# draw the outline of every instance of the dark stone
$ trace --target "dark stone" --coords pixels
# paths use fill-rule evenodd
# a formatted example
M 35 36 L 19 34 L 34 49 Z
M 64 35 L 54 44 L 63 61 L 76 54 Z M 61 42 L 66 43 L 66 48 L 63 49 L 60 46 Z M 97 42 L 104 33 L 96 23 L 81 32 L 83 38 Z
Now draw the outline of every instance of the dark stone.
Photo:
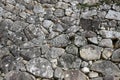
M 112 61 L 120 62 L 120 49 L 118 49 L 114 51 L 112 57 Z

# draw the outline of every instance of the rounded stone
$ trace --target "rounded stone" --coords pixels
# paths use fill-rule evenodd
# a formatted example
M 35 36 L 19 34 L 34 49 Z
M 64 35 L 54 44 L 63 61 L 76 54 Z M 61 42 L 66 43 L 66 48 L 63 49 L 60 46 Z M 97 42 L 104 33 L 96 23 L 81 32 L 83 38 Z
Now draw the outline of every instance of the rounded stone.
M 112 57 L 112 61 L 120 62 L 120 49 L 118 49 L 114 51 Z

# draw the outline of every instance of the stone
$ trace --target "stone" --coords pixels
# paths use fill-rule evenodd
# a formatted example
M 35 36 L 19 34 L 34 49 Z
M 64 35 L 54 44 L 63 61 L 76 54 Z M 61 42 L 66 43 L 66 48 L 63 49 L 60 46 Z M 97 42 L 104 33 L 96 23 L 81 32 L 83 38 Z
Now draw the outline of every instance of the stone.
M 87 45 L 83 47 L 80 49 L 80 56 L 85 60 L 93 60 L 100 59 L 101 53 L 101 48 L 97 46 L 93 45 Z
M 70 54 L 77 55 L 78 53 L 78 48 L 74 45 L 70 44 L 72 45 L 68 45 L 66 48 L 66 52 Z
M 82 60 L 80 58 L 76 58 L 76 59 L 73 63 L 72 65 L 74 69 L 80 69 L 81 63 Z
M 91 70 L 87 67 L 84 67 L 80 70 L 84 73 L 89 73 L 90 71 Z
M 0 48 L 0 60 L 5 56 L 10 55 L 10 52 L 8 48 Z
M 112 61 L 120 62 L 120 49 L 118 49 L 114 51 L 112 55 Z
M 107 38 L 112 39 L 120 38 L 120 32 L 114 31 L 102 30 L 101 29 L 100 34 L 103 38 Z
M 15 70 L 19 70 L 26 71 L 25 67 L 22 61 L 18 58 L 12 57 L 14 56 L 6 55 L 8 56 L 4 56 L 1 60 L 0 63 L 0 67 L 3 73 L 8 73 L 10 71 Z
M 6 74 L 5 75 L 4 79 L 7 80 L 35 80 L 35 77 L 32 75 L 26 72 L 15 71 L 11 71 Z
M 41 52 L 40 47 L 36 47 L 34 48 L 30 48 L 26 49 L 24 48 L 20 50 L 20 54 L 25 60 L 29 60 L 33 58 L 40 57 L 41 56 Z
M 95 32 L 91 31 L 86 31 L 84 34 L 85 37 L 90 38 L 97 37 L 97 34 Z
M 73 67 L 73 65 L 72 67 L 74 60 L 75 62 L 75 57 L 73 55 L 69 54 L 65 54 L 61 56 L 59 60 L 58 58 L 58 66 L 65 70 L 67 70 Z
M 90 19 L 90 17 L 97 15 L 97 11 L 96 10 L 92 10 L 90 11 L 82 12 L 81 15 L 82 18 L 86 19 Z
M 72 26 L 69 28 L 68 28 L 66 32 L 70 33 L 71 32 L 75 33 L 75 32 L 79 31 L 80 27 L 79 29 L 79 26 L 74 25 Z
M 51 47 L 49 51 L 46 55 L 46 56 L 51 58 L 54 59 L 61 57 L 60 56 L 65 54 L 65 50 L 62 48 L 58 48 L 52 47 L 52 49 Z
M 52 4 L 54 4 L 58 2 L 58 0 L 36 0 L 39 2 L 43 4 L 47 3 Z
M 34 58 L 29 61 L 26 65 L 27 71 L 31 73 L 36 76 L 44 78 L 52 78 L 53 76 L 53 70 L 51 66 L 51 63 L 46 59 L 38 57 L 39 58 Z
M 66 34 L 63 34 L 59 35 L 48 42 L 52 45 L 50 46 L 59 47 L 64 47 L 68 45 L 70 43 L 67 35 Z
M 108 19 L 120 20 L 120 12 L 117 12 L 113 10 L 109 10 L 106 16 L 104 17 Z
M 88 67 L 89 64 L 87 63 L 89 62 L 83 61 L 81 64 L 82 69 L 84 67 Z
M 41 4 L 37 4 L 33 6 L 35 7 L 33 9 L 34 13 L 38 14 L 39 13 L 45 14 L 45 11 Z
M 63 70 L 61 68 L 57 67 L 55 70 L 54 76 L 57 78 L 58 78 L 62 79 L 64 74 Z
M 74 44 L 78 47 L 79 47 L 83 46 L 87 44 L 87 41 L 85 37 L 83 36 L 76 35 L 74 40 Z
M 99 0 L 83 0 L 83 4 L 93 5 L 99 2 Z
M 99 46 L 110 48 L 113 48 L 113 43 L 111 39 L 103 39 L 99 42 Z
M 110 75 L 106 75 L 103 79 L 106 80 L 116 80 L 114 76 Z
M 91 37 L 93 38 L 88 38 L 88 39 L 91 43 L 98 44 L 98 40 L 97 37 Z
M 36 20 L 35 22 L 36 16 L 30 16 L 27 18 L 27 22 L 33 24 L 36 22 Z
M 113 63 L 111 61 L 107 61 L 103 60 L 101 61 L 97 61 L 93 63 L 90 69 L 97 72 L 102 73 L 102 75 L 112 75 L 119 76 L 120 75 L 120 71 L 118 67 Z
M 99 77 L 90 79 L 91 80 L 103 80 L 103 78 L 102 77 Z
M 85 74 L 78 70 L 67 70 L 66 72 L 65 70 L 64 76 L 64 80 L 90 80 L 88 78 Z
M 59 17 L 63 17 L 64 15 L 65 14 L 63 9 L 56 9 L 54 13 L 55 16 Z
M 71 8 L 67 8 L 66 10 L 65 8 L 65 15 L 70 16 L 72 15 L 73 11 Z
M 33 0 L 24 0 L 24 2 L 29 3 Z
M 100 75 L 96 72 L 90 72 L 89 75 L 90 78 L 94 78 L 99 76 Z
M 68 9 L 69 5 L 68 3 L 63 2 L 59 1 L 61 2 L 57 2 L 55 7 L 58 8 L 64 9 Z
M 48 20 L 44 20 L 43 22 L 43 26 L 48 29 L 49 28 L 54 26 L 54 23 L 52 21 Z
M 105 48 L 102 53 L 102 57 L 105 59 L 109 59 L 111 57 L 113 53 L 113 49 L 109 48 Z
M 1 6 L 0 8 L 0 16 L 1 16 L 4 14 L 4 10 Z

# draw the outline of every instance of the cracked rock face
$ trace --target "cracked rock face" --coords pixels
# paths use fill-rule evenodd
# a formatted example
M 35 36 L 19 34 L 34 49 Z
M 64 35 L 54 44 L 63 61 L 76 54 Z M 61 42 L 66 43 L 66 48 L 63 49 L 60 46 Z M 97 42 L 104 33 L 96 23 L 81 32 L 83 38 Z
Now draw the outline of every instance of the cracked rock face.
M 40 58 L 35 58 L 29 61 L 26 66 L 28 72 L 32 73 L 32 74 L 37 76 L 40 77 L 50 78 L 53 77 L 53 70 L 51 66 L 51 63 L 47 60 L 43 58 L 38 57 Z

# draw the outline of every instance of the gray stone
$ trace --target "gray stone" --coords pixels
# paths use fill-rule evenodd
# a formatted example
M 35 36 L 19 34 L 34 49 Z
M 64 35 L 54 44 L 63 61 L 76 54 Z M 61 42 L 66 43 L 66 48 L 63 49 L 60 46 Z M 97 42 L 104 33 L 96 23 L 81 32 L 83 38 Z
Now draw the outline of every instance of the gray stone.
M 74 45 L 70 44 L 72 45 L 68 45 L 66 48 L 66 52 L 70 54 L 77 55 L 78 53 L 78 48 Z
M 0 48 L 0 61 L 2 58 L 3 57 L 7 55 L 10 55 L 10 52 L 8 48 Z
M 65 15 L 70 16 L 72 15 L 73 11 L 71 8 L 67 8 L 66 10 L 65 8 Z
M 74 44 L 79 47 L 83 46 L 87 44 L 87 42 L 86 38 L 82 36 L 76 35 L 75 37 Z
M 79 31 L 80 27 L 75 25 L 71 26 L 70 28 L 68 28 L 66 32 L 71 32 L 75 33 L 75 32 Z
M 69 4 L 64 2 L 57 2 L 55 7 L 58 8 L 67 9 L 69 6 Z
M 85 31 L 85 33 L 83 35 L 88 38 L 90 38 L 97 37 L 97 34 L 95 32 L 91 31 Z
M 10 71 L 10 72 L 6 74 L 4 79 L 7 80 L 35 80 L 35 77 L 30 74 L 26 72 L 14 71 Z
M 113 43 L 111 39 L 103 39 L 99 42 L 99 46 L 111 48 L 113 48 Z
M 113 53 L 113 49 L 109 48 L 105 48 L 102 53 L 102 57 L 105 59 L 109 59 L 111 57 Z
M 93 38 L 88 38 L 88 39 L 91 43 L 98 44 L 98 40 L 97 37 L 91 37 Z
M 103 80 L 103 78 L 102 77 L 99 77 L 90 79 L 91 80 Z
M 21 60 L 20 61 L 18 57 L 17 60 L 15 57 L 11 56 L 8 55 L 8 56 L 3 57 L 0 62 L 0 67 L 4 74 L 5 73 L 6 73 L 13 70 L 20 70 L 25 71 L 26 70 L 24 65 L 22 61 Z
M 106 16 L 104 17 L 108 19 L 120 20 L 120 12 L 112 11 L 114 10 L 109 10 Z
M 72 65 L 74 69 L 80 69 L 81 63 L 82 60 L 78 58 L 75 60 L 75 63 L 74 61 Z
M 90 78 L 94 78 L 99 76 L 100 75 L 96 72 L 90 72 L 89 75 Z
M 36 22 L 36 20 L 35 22 L 36 16 L 30 16 L 27 18 L 27 22 L 33 24 Z
M 120 33 L 116 31 L 110 31 L 106 30 L 102 30 L 101 29 L 100 34 L 103 38 L 110 38 L 111 39 L 120 38 Z
M 44 20 L 43 22 L 43 26 L 48 29 L 49 28 L 54 26 L 54 23 L 52 21 L 48 20 Z
M 29 60 L 33 58 L 40 57 L 41 56 L 41 52 L 40 47 L 36 47 L 34 48 L 30 48 L 26 49 L 24 48 L 20 50 L 20 54 L 25 60 Z
M 70 43 L 67 35 L 66 34 L 62 34 L 56 37 L 51 40 L 50 41 L 51 46 L 60 47 L 64 47 L 68 45 Z
M 64 75 L 64 79 L 67 80 L 89 80 L 87 76 L 85 74 L 78 70 L 67 70 L 69 71 L 65 71 Z
M 49 78 L 53 77 L 53 70 L 51 66 L 51 63 L 46 59 L 38 57 L 38 58 L 31 59 L 26 65 L 27 71 L 35 75 L 36 76 L 44 78 L 45 76 L 45 78 Z
M 64 15 L 65 14 L 63 9 L 56 9 L 54 13 L 55 16 L 59 17 L 63 17 Z
M 119 76 L 120 75 L 120 71 L 118 67 L 113 63 L 110 61 L 106 61 L 102 60 L 104 61 L 96 61 L 96 62 L 92 64 L 91 69 L 91 70 L 102 73 L 104 75 L 114 75 Z
M 88 60 L 93 60 L 100 59 L 101 53 L 101 48 L 97 46 L 93 45 L 87 45 L 85 46 L 80 49 L 80 55 L 83 59 Z
M 43 4 L 45 3 L 54 4 L 58 2 L 58 0 L 36 0 Z
M 120 49 L 118 49 L 114 51 L 112 57 L 112 61 L 120 62 Z
M 114 76 L 110 75 L 106 75 L 103 79 L 106 80 L 116 80 Z
M 85 19 L 89 19 L 93 16 L 97 15 L 97 11 L 96 10 L 92 10 L 90 11 L 82 12 L 81 15 L 81 17 Z
M 83 0 L 83 4 L 93 5 L 99 2 L 99 0 Z
M 57 79 L 58 78 L 62 79 L 64 74 L 63 70 L 61 68 L 57 67 L 55 70 L 54 75 Z
M 1 6 L 0 8 L 0 16 L 1 16 L 4 14 L 4 10 Z
M 34 6 L 34 10 L 33 8 L 34 13 L 40 13 L 45 14 L 45 11 L 41 4 L 37 4 L 35 5 Z
M 58 61 L 58 66 L 64 68 L 62 69 L 66 70 L 73 67 L 72 65 L 75 60 L 75 57 L 73 55 L 69 54 L 64 54 L 66 55 L 62 55 Z
M 81 63 L 81 67 L 84 68 L 82 67 L 87 67 L 89 65 L 88 62 L 84 61 Z

